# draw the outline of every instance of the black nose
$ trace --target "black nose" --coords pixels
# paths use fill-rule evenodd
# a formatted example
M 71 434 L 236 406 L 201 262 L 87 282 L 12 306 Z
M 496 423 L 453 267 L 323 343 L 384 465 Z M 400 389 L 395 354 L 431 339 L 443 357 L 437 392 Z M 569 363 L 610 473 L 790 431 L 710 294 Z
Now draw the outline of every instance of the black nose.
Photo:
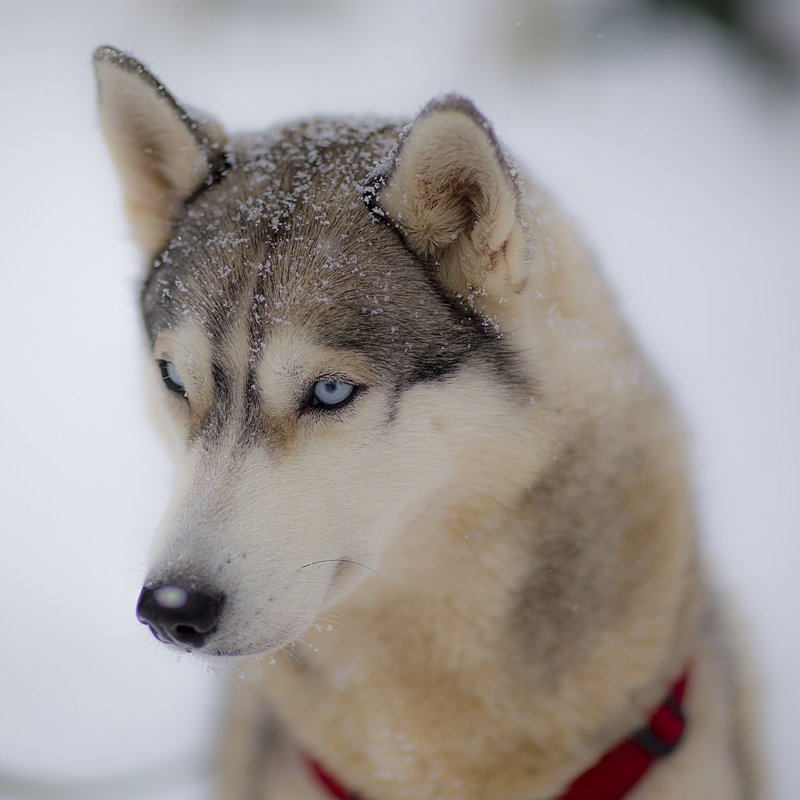
M 162 584 L 153 586 L 145 586 L 141 591 L 137 605 L 137 617 L 142 624 L 147 624 L 154 635 L 161 641 L 190 649 L 202 647 L 209 636 L 216 628 L 223 601 L 223 595 L 216 595 L 174 584 Z

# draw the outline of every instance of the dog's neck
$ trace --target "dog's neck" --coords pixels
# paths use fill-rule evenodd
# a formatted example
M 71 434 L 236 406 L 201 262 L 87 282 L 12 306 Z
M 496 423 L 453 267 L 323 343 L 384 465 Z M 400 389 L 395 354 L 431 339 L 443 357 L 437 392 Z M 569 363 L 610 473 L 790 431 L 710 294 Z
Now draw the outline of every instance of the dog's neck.
M 607 752 L 577 777 L 564 792 L 560 794 L 558 800 L 625 800 L 631 792 L 638 787 L 658 762 L 667 757 L 681 744 L 686 727 L 686 721 L 683 704 L 689 673 L 688 669 L 671 687 L 665 701 L 653 711 L 645 726 Z M 350 790 L 322 764 L 308 754 L 302 754 L 310 775 L 328 798 L 343 800 L 364 800 L 363 796 Z
M 553 797 L 575 776 L 575 763 L 587 763 L 636 729 L 689 658 L 690 636 L 677 642 L 674 630 L 692 628 L 684 623 L 696 606 L 691 528 L 682 481 L 667 481 L 644 461 L 628 472 L 630 480 L 605 480 L 606 503 L 593 502 L 593 518 L 582 518 L 581 492 L 600 491 L 594 475 L 591 486 L 580 486 L 591 441 L 561 448 L 550 469 L 511 506 L 478 496 L 424 510 L 388 553 L 379 570 L 351 597 L 322 617 L 300 646 L 306 669 L 285 669 L 274 683 L 271 700 L 292 724 L 300 743 L 343 775 L 380 775 L 387 782 L 431 787 L 430 797 L 459 797 L 457 785 L 484 786 L 483 797 Z M 610 569 L 610 553 L 615 564 L 627 556 L 631 571 L 623 576 Z M 632 515 L 628 493 L 638 493 L 647 501 Z M 384 796 L 377 785 L 370 795 Z

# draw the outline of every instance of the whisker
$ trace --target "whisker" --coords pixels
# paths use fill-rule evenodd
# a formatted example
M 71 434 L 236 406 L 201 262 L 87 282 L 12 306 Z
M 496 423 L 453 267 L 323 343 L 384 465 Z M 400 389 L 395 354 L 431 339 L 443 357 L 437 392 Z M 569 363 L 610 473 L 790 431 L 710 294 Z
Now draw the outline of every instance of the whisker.
M 161 337 L 161 341 L 175 345 L 183 349 L 187 354 L 191 355 L 191 350 L 183 343 L 171 338 Z
M 298 657 L 292 653 L 284 646 L 280 648 L 278 652 L 283 655 L 290 667 L 294 675 L 297 671 L 297 667 L 302 667 L 302 663 Z
M 320 612 L 317 618 L 321 624 L 330 624 L 343 629 L 364 634 L 365 630 L 360 624 L 347 615 L 334 609 L 328 609 Z
M 355 565 L 363 568 L 382 578 L 385 577 L 375 569 L 355 560 L 342 558 L 335 558 L 333 559 L 321 559 L 304 564 L 300 569 L 304 569 L 311 566 L 328 563 L 339 563 Z
M 279 675 L 281 675 L 281 671 L 277 661 L 276 655 L 282 651 L 282 648 L 280 648 L 273 654 L 268 654 L 268 664 L 276 669 Z
M 326 666 L 330 666 L 331 661 L 321 646 L 307 640 L 301 636 L 293 643 L 294 645 L 298 642 L 306 647 L 313 652 L 315 656 L 323 661 Z M 302 661 L 298 660 L 298 664 L 302 664 Z
M 146 569 L 140 566 L 138 567 L 129 567 L 118 570 L 114 573 L 113 573 L 115 577 L 120 575 L 132 573 L 136 573 L 144 575 L 146 573 Z
M 338 618 L 329 611 L 320 613 L 317 618 L 319 624 L 316 627 L 324 629 L 328 628 L 333 632 L 342 636 L 350 641 L 354 641 L 360 644 L 366 644 L 368 640 L 365 631 L 355 623 L 344 618 Z

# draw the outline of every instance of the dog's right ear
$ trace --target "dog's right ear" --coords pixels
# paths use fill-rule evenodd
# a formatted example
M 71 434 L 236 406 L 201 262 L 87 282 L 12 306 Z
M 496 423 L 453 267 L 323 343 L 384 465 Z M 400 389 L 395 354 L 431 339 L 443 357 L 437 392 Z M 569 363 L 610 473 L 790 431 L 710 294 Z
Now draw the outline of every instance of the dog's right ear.
M 135 237 L 147 256 L 151 256 L 166 243 L 170 228 L 186 199 L 225 166 L 225 135 L 217 123 L 188 112 L 144 65 L 129 55 L 110 47 L 101 47 L 94 52 L 94 64 L 98 85 L 98 101 L 101 126 L 122 183 L 126 208 Z
M 524 288 L 531 269 L 516 174 L 487 120 L 468 99 L 454 94 L 433 100 L 402 133 L 396 147 L 367 177 L 364 187 L 364 200 L 373 215 L 392 224 L 400 233 L 409 248 L 435 267 L 438 280 L 445 289 L 457 295 L 474 298 L 483 311 L 494 314 L 512 297 Z

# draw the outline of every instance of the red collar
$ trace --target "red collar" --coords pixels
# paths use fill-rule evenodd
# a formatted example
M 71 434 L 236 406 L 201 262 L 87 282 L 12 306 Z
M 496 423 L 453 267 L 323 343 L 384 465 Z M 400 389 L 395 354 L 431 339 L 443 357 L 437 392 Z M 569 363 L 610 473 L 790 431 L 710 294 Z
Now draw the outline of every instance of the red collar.
M 672 686 L 666 700 L 651 715 L 646 725 L 608 752 L 571 784 L 557 800 L 621 800 L 642 780 L 653 765 L 670 754 L 680 743 L 686 727 L 686 722 L 682 707 L 688 678 L 688 669 Z M 362 796 L 349 790 L 316 761 L 306 757 L 310 772 L 329 797 L 341 800 L 365 800 Z

